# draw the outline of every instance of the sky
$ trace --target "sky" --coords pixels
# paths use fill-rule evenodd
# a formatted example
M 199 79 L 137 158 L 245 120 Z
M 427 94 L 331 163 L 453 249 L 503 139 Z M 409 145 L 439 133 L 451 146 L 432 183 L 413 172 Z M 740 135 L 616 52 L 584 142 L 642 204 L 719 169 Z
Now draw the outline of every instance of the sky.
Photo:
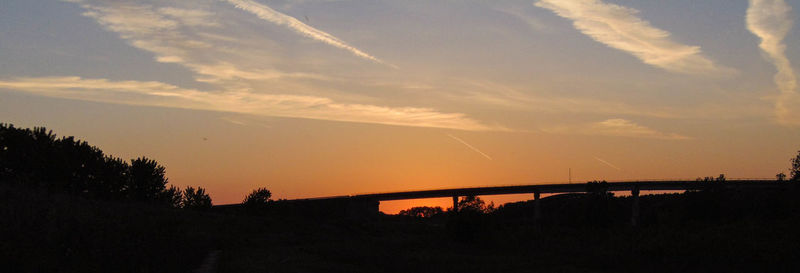
M 353 0 L 205 0 L 183 1 L 151 0 L 3 0 L 0 11 L 0 121 L 22 127 L 45 126 L 60 135 L 75 136 L 121 158 L 151 157 L 166 167 L 171 185 L 205 187 L 216 204 L 238 203 L 254 188 L 267 187 L 275 197 L 285 199 L 438 188 L 556 183 L 594 180 L 687 179 L 722 174 L 736 178 L 769 178 L 787 170 L 800 145 L 800 95 L 795 69 L 800 61 L 800 30 L 795 26 L 800 2 L 779 0 L 643 0 L 413 1 Z M 446 199 L 387 202 L 380 207 L 389 214 L 413 205 L 450 205 Z M 497 203 L 532 198 L 528 196 L 487 197 Z

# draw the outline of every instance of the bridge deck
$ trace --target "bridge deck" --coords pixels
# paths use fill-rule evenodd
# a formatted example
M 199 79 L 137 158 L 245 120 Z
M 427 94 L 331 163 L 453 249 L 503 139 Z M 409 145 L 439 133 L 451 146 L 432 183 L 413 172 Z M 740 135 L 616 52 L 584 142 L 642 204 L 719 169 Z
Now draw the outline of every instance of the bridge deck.
M 600 183 L 591 186 L 587 183 L 580 183 L 576 184 L 546 184 L 503 186 L 460 188 L 398 192 L 367 194 L 337 196 L 299 199 L 284 200 L 290 202 L 323 201 L 336 201 L 359 200 L 384 201 L 414 199 L 435 198 L 461 196 L 478 196 L 512 194 L 532 194 L 537 192 L 541 194 L 558 193 L 579 193 L 592 191 L 591 187 L 600 187 Z M 789 187 L 792 183 L 763 179 L 757 180 L 752 179 L 748 180 L 728 180 L 723 182 L 678 180 L 674 181 L 646 181 L 608 182 L 601 185 L 606 191 L 630 191 L 637 187 L 640 191 L 664 190 L 668 191 L 699 190 L 717 187 L 746 189 L 781 188 Z M 230 204 L 228 205 L 215 205 L 215 207 L 237 207 L 241 204 Z
M 507 186 L 463 188 L 415 191 L 354 195 L 348 197 L 353 198 L 361 198 L 382 201 L 411 199 L 434 198 L 458 196 L 470 196 L 536 193 L 574 193 L 591 191 L 587 183 L 579 184 L 550 184 Z M 714 186 L 722 186 L 732 188 L 772 188 L 785 187 L 789 183 L 770 180 L 729 180 L 722 182 L 686 181 L 653 181 L 631 182 L 610 182 L 603 184 L 608 191 L 628 191 L 636 187 L 643 191 L 654 190 L 699 190 Z M 333 197 L 337 199 L 346 197 Z

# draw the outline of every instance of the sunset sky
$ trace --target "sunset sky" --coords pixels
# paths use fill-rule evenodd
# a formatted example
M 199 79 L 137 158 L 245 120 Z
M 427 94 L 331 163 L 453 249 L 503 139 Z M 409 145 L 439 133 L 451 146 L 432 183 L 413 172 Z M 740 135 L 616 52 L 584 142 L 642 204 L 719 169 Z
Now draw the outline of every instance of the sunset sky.
M 529 0 L 525 1 L 241 0 L 3 0 L 0 4 L 0 121 L 22 127 L 45 126 L 60 135 L 73 135 L 120 158 L 151 157 L 166 167 L 171 185 L 206 187 L 215 204 L 239 203 L 250 190 L 265 186 L 279 199 L 438 188 L 567 182 L 570 168 L 573 181 L 690 178 L 723 174 L 738 178 L 770 178 L 789 167 L 789 160 L 800 148 L 800 93 L 796 80 L 800 54 L 800 31 L 796 26 L 800 2 L 777 0 Z M 450 199 L 383 203 L 385 213 L 419 204 L 449 205 Z M 487 198 L 499 202 L 529 198 L 525 196 Z

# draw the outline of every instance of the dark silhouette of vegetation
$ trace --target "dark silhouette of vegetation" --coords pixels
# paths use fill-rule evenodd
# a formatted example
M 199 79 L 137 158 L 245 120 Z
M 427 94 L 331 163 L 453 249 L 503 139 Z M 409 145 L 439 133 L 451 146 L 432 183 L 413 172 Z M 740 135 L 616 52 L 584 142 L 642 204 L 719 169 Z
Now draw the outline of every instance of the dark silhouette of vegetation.
M 271 202 L 271 198 L 272 194 L 268 189 L 264 188 L 259 188 L 254 190 L 243 200 L 242 204 L 244 208 L 251 209 L 259 209 L 267 207 Z
M 12 125 L 0 123 L 0 184 L 15 185 L 46 189 L 51 192 L 68 193 L 90 198 L 105 200 L 126 200 L 157 203 L 178 208 L 182 203 L 182 195 L 180 189 L 168 185 L 165 168 L 154 160 L 144 157 L 133 159 L 128 163 L 118 158 L 106 155 L 98 148 L 90 145 L 84 141 L 77 140 L 73 137 L 57 137 L 53 132 L 41 127 L 30 129 L 17 128 Z
M 164 190 L 160 193 L 158 195 L 157 199 L 157 203 L 165 204 L 171 207 L 178 208 L 182 207 L 184 201 L 184 197 L 181 191 L 178 187 L 170 186 Z
M 726 177 L 724 174 L 719 174 L 719 176 L 715 177 L 711 176 L 707 176 L 702 178 L 698 177 L 696 180 L 696 181 L 701 182 L 725 182 L 727 178 Z
M 800 262 L 797 246 L 800 242 L 800 233 L 795 232 L 800 223 L 800 201 L 797 190 L 747 190 L 706 191 L 640 196 L 641 225 L 634 229 L 630 227 L 631 197 L 609 197 L 604 201 L 595 194 L 568 194 L 543 197 L 540 202 L 543 209 L 541 223 L 537 224 L 532 219 L 534 203 L 530 201 L 507 204 L 488 214 L 446 214 L 441 217 L 421 218 L 385 215 L 373 220 L 348 220 L 344 218 L 320 218 L 298 211 L 290 216 L 275 217 L 278 213 L 254 216 L 246 214 L 227 223 L 236 234 L 224 239 L 221 262 L 219 272 L 555 272 L 797 272 Z M 591 211 L 601 201 L 609 203 L 606 211 Z M 601 225 L 595 219 L 604 219 Z
M 129 178 L 125 190 L 130 199 L 139 201 L 150 200 L 161 200 L 165 201 L 173 199 L 172 192 L 166 193 L 167 178 L 165 176 L 165 168 L 153 160 L 141 157 L 131 161 L 129 169 Z
M 536 203 L 528 201 L 495 206 L 475 197 L 464 197 L 456 204 L 457 213 L 441 213 L 441 208 L 411 208 L 402 216 L 378 215 L 373 218 L 349 218 L 346 208 L 365 205 L 341 198 L 314 202 L 272 201 L 269 189 L 257 188 L 238 206 L 216 206 L 204 211 L 212 202 L 203 188 L 188 187 L 182 190 L 168 184 L 163 166 L 145 157 L 128 162 L 105 155 L 99 149 L 72 138 L 59 138 L 44 129 L 19 129 L 4 125 L 0 126 L 0 268 L 4 272 L 190 272 L 210 249 L 221 249 L 219 272 L 528 272 L 534 270 L 546 272 L 739 272 L 744 271 L 797 272 L 800 267 L 800 233 L 795 231 L 800 224 L 800 187 L 788 184 L 779 189 L 729 189 L 721 182 L 708 189 L 678 193 L 640 196 L 640 225 L 630 228 L 632 197 L 610 195 L 605 181 L 587 182 L 587 194 L 565 194 L 543 197 Z M 270 208 L 256 213 L 240 213 L 241 207 Z M 533 220 L 535 206 L 541 207 L 541 219 Z M 800 152 L 793 161 L 793 169 L 800 169 Z M 726 181 L 723 174 L 705 181 Z M 790 172 L 790 180 L 796 180 L 797 172 Z
M 488 227 L 487 216 L 496 210 L 493 203 L 488 204 L 479 197 L 473 196 L 466 196 L 461 198 L 457 204 L 457 208 L 454 212 L 451 207 L 450 213 L 450 217 L 447 217 L 446 227 L 450 236 L 457 241 L 466 242 L 474 242 L 484 235 Z
M 190 186 L 185 189 L 183 193 L 183 198 L 181 203 L 182 207 L 187 209 L 206 210 L 210 209 L 212 206 L 212 202 L 210 197 L 205 193 L 205 189 L 199 187 L 196 189 Z
M 458 203 L 458 207 L 457 211 L 460 213 L 472 213 L 470 212 L 485 214 L 493 212 L 495 210 L 495 206 L 493 202 L 487 205 L 484 200 L 479 197 L 473 196 L 467 196 L 461 198 Z
M 786 174 L 781 172 L 781 173 L 776 174 L 776 180 L 779 181 L 785 181 L 786 179 Z
M 800 180 L 800 151 L 799 149 L 797 156 L 792 159 L 791 160 L 790 177 L 790 181 L 799 182 Z
M 397 215 L 419 218 L 429 218 L 444 214 L 444 210 L 440 206 L 434 207 L 422 206 L 420 207 L 413 207 L 406 210 L 401 210 Z
M 7 272 L 186 272 L 196 265 L 210 246 L 212 238 L 204 233 L 209 226 L 197 215 L 173 209 L 183 207 L 194 209 L 211 208 L 211 199 L 202 188 L 189 187 L 184 191 L 168 184 L 165 168 L 152 159 L 140 157 L 127 162 L 105 154 L 98 148 L 71 137 L 59 137 L 45 128 L 24 129 L 0 122 L 0 215 L 0 259 L 0 271 Z
M 604 180 L 600 181 L 595 180 L 586 183 L 586 190 L 587 192 L 603 198 L 612 197 L 613 193 L 609 192 L 608 189 L 608 185 L 607 181 Z
M 0 184 L 0 237 L 0 271 L 6 272 L 189 272 L 201 262 L 208 250 L 214 248 L 215 240 L 210 234 L 214 230 L 213 219 L 187 211 L 174 209 L 158 203 L 122 202 L 85 198 L 74 194 L 62 193 L 19 185 Z

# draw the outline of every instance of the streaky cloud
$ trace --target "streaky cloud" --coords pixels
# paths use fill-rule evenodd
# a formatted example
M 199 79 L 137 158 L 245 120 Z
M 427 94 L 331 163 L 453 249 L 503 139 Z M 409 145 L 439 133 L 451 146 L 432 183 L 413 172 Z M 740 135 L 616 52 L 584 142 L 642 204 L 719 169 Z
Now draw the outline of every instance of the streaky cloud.
M 665 133 L 640 125 L 629 120 L 618 118 L 614 118 L 596 122 L 582 124 L 561 126 L 543 129 L 541 130 L 548 133 L 565 134 L 571 134 L 594 135 L 622 137 L 641 138 L 668 140 L 686 140 L 691 138 L 683 135 L 672 133 Z
M 323 97 L 275 94 L 261 94 L 243 91 L 208 92 L 183 88 L 165 83 L 150 81 L 113 81 L 105 79 L 86 79 L 78 77 L 44 77 L 42 78 L 26 78 L 0 79 L 0 88 L 31 93 L 42 96 L 109 103 L 202 110 L 256 115 L 299 118 L 416 127 L 442 128 L 475 131 L 500 130 L 483 124 L 467 117 L 461 113 L 444 113 L 428 108 L 404 107 L 388 107 L 372 105 L 339 103 Z
M 314 87 L 309 81 L 334 81 L 338 78 L 311 72 L 287 72 L 272 66 L 267 49 L 251 39 L 252 47 L 238 43 L 233 53 L 225 44 L 229 42 L 218 32 L 235 23 L 224 17 L 226 11 L 213 12 L 205 6 L 191 9 L 170 6 L 169 3 L 140 3 L 135 1 L 67 0 L 81 6 L 85 11 L 83 15 L 93 19 L 104 28 L 117 34 L 132 46 L 153 53 L 157 62 L 178 64 L 192 71 L 195 80 L 209 85 L 212 91 L 207 92 L 184 88 L 160 82 L 136 81 L 114 81 L 103 79 L 88 79 L 75 77 L 21 78 L 0 81 L 0 87 L 52 97 L 111 103 L 204 110 L 265 116 L 290 117 L 375 124 L 472 130 L 493 130 L 498 128 L 487 126 L 460 113 L 442 113 L 430 108 L 406 107 L 387 107 L 369 104 L 339 102 L 328 97 L 329 90 Z M 267 16 L 314 37 L 323 38 L 376 61 L 380 61 L 342 42 L 333 36 L 296 22 L 291 17 L 275 12 L 266 14 L 264 9 L 257 9 L 262 16 Z M 237 1 L 241 3 L 252 3 L 247 8 L 265 8 L 253 2 Z M 308 95 L 286 94 L 291 93 L 312 93 Z M 231 11 L 239 11 L 236 7 L 230 6 Z
M 669 32 L 653 27 L 649 22 L 637 17 L 638 10 L 614 4 L 606 3 L 599 0 L 575 0 L 571 1 L 559 0 L 542 0 L 534 3 L 534 5 L 551 11 L 564 18 L 572 20 L 575 28 L 598 42 L 633 55 L 645 63 L 671 72 L 689 74 L 730 74 L 735 71 L 729 68 L 716 66 L 713 62 L 702 55 L 700 47 L 681 44 L 672 40 Z
M 625 119 L 614 118 L 616 119 L 610 119 L 590 124 L 589 128 L 590 132 L 595 132 L 598 134 L 612 136 L 634 137 L 676 140 L 681 140 L 690 139 L 688 137 L 677 134 L 660 132 Z
M 797 90 L 797 80 L 791 64 L 785 53 L 786 45 L 783 41 L 791 29 L 793 22 L 791 15 L 792 8 L 783 0 L 750 0 L 746 15 L 746 23 L 748 30 L 761 39 L 759 46 L 777 70 L 774 81 L 781 93 L 775 104 L 775 114 L 780 123 L 788 125 L 800 125 L 800 111 L 795 110 L 800 100 Z
M 594 160 L 595 159 L 600 162 L 604 164 L 617 170 L 622 171 L 622 169 L 611 163 L 598 157 L 594 156 Z
M 294 72 L 286 72 L 271 68 L 271 60 L 262 60 L 266 49 L 257 48 L 237 47 L 234 54 L 224 43 L 238 40 L 221 35 L 216 32 L 223 29 L 223 23 L 227 19 L 207 10 L 166 7 L 159 7 L 137 3 L 133 1 L 119 1 L 112 4 L 102 1 L 68 0 L 78 4 L 87 11 L 82 14 L 92 19 L 108 30 L 116 33 L 133 47 L 153 53 L 156 61 L 181 65 L 193 71 L 197 81 L 222 85 L 240 85 L 257 81 L 273 81 L 283 79 L 300 79 L 331 80 L 328 77 L 312 73 Z
M 264 4 L 249 0 L 226 0 L 230 3 L 240 9 L 254 14 L 262 19 L 279 25 L 283 25 L 302 35 L 322 42 L 338 48 L 346 50 L 359 57 L 382 64 L 386 64 L 385 62 L 350 45 L 330 34 L 310 26 L 300 21 L 295 18 L 277 11 Z
M 478 149 L 471 145 L 465 141 L 457 137 L 452 135 L 453 134 L 448 134 L 448 136 L 459 142 L 475 152 L 481 155 L 487 159 L 491 161 L 493 160 L 492 157 L 491 157 Z
M 187 9 L 171 7 L 158 8 L 158 12 L 164 15 L 169 16 L 177 20 L 181 21 L 183 25 L 190 26 L 194 26 L 217 27 L 221 25 L 212 18 L 212 13 L 207 11 L 194 9 Z

